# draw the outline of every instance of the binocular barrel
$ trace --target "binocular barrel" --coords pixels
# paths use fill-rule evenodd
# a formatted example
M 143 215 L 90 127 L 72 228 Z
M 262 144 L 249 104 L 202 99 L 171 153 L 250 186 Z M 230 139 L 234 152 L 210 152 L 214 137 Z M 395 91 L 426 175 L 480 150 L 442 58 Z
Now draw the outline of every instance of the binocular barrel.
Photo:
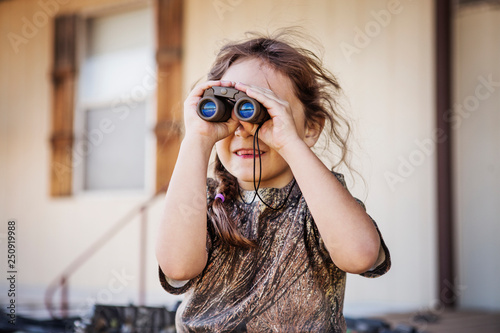
M 198 115 L 204 120 L 212 122 L 226 122 L 231 116 L 233 108 L 235 110 L 236 116 L 239 120 L 251 123 L 259 124 L 270 118 L 266 108 L 256 100 L 249 97 L 243 92 L 236 89 L 216 86 L 205 90 L 203 97 L 198 103 L 197 108 Z

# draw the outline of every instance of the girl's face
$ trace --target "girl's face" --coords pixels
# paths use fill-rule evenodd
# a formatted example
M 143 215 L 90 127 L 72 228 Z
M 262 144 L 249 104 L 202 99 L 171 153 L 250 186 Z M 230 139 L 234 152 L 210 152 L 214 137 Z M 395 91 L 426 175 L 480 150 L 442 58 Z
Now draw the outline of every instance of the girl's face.
M 305 118 L 303 105 L 295 95 L 289 78 L 273 69 L 263 61 L 255 58 L 251 58 L 235 62 L 230 66 L 221 79 L 229 81 L 238 82 L 265 88 L 272 90 L 277 97 L 289 103 L 292 114 L 299 137 L 304 139 L 305 127 Z M 238 179 L 240 186 L 246 190 L 254 190 L 253 167 L 253 135 L 240 125 L 234 133 L 216 143 L 216 149 L 219 159 L 227 170 Z M 260 187 L 264 188 L 268 187 L 281 188 L 285 186 L 294 178 L 289 166 L 281 156 L 259 139 L 260 152 L 256 152 L 256 181 L 258 181 L 259 173 L 259 155 L 262 162 L 262 174 Z

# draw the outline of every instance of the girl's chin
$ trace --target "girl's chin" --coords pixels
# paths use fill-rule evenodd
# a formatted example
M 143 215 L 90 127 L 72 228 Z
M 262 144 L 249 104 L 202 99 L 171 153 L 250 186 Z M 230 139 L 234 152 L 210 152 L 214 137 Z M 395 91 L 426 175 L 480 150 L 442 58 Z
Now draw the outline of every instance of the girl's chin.
M 254 187 L 253 185 L 255 180 L 255 184 L 257 184 L 259 181 L 259 176 L 257 173 L 255 179 L 254 181 L 253 175 L 254 174 L 252 174 L 245 177 L 238 177 L 237 175 L 238 183 L 245 189 L 247 189 L 246 187 L 250 187 L 248 189 L 252 189 L 252 191 Z M 261 182 L 262 184 L 262 179 Z
M 231 171 L 231 174 L 237 178 L 240 185 L 243 189 L 248 190 L 253 190 L 254 188 L 254 179 L 253 170 L 248 170 L 250 171 L 239 172 L 237 171 L 233 173 Z M 255 177 L 255 183 L 256 185 L 259 181 L 259 171 L 257 167 Z M 262 183 L 262 178 L 261 180 L 261 185 Z
M 259 182 L 258 174 L 255 179 L 255 182 L 253 176 L 251 176 L 247 178 L 238 178 L 238 182 L 241 188 L 245 190 L 249 190 L 251 191 L 255 190 L 255 187 L 264 188 L 279 188 L 283 186 L 280 183 L 279 179 L 261 179 L 260 185 Z

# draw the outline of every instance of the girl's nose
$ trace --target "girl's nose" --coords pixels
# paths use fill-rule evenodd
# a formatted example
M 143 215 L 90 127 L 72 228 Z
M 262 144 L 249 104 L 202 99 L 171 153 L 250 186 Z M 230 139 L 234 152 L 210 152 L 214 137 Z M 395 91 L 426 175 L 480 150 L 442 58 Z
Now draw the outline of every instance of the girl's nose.
M 235 133 L 235 135 L 243 138 L 248 138 L 246 137 L 252 136 L 252 134 L 246 130 L 242 124 L 240 122 L 240 124 L 236 130 Z

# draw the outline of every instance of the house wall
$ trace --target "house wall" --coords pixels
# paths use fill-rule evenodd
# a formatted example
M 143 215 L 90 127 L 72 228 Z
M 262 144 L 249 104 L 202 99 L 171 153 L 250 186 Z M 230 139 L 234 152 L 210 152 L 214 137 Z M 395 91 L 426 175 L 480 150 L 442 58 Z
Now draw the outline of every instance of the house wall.
M 0 198 L 1 234 L 5 236 L 7 219 L 17 219 L 18 290 L 16 296 L 17 302 L 25 308 L 36 307 L 43 303 L 46 287 L 79 255 L 127 214 L 152 196 L 153 191 L 135 192 L 111 192 L 79 193 L 70 197 L 50 197 L 49 182 L 52 93 L 51 84 L 53 29 L 52 20 L 43 21 L 43 16 L 58 15 L 75 11 L 85 14 L 103 11 L 136 3 L 112 0 L 102 1 L 22 1 L 0 2 L 0 14 L 2 45 L 0 52 L 1 91 L 0 96 L 0 160 Z M 75 275 L 71 276 L 69 294 L 77 313 L 90 312 L 92 302 L 124 304 L 138 301 L 139 279 L 139 216 L 135 216 L 129 223 L 96 253 L 93 258 L 78 269 Z M 166 297 L 158 282 L 154 253 L 155 227 L 161 212 L 161 197 L 148 213 L 149 220 L 147 256 L 147 300 L 149 304 L 161 304 L 174 302 L 173 297 Z M 11 32 L 25 39 L 19 44 L 12 44 L 7 37 Z M 1 271 L 6 272 L 6 260 L 1 260 Z M 148 169 L 150 179 L 154 179 L 154 170 Z M 2 258 L 6 258 L 5 248 L 2 244 Z M 52 4 L 48 9 L 40 4 Z M 54 299 L 58 301 L 61 295 L 57 293 Z
M 337 75 L 345 93 L 343 104 L 354 124 L 353 165 L 363 176 L 365 180 L 347 178 L 351 192 L 365 202 L 372 217 L 376 220 L 391 251 L 393 267 L 386 276 L 374 280 L 353 276 L 348 277 L 345 307 L 347 314 L 363 314 L 387 311 L 415 311 L 433 307 L 436 300 L 436 283 L 435 152 L 432 144 L 436 139 L 434 131 L 433 22 L 432 1 L 361 1 L 294 0 L 290 1 L 187 0 L 185 4 L 184 92 L 205 74 L 224 38 L 241 38 L 246 30 L 271 31 L 282 26 L 300 26 L 322 44 L 325 64 Z M 0 2 L 0 35 L 4 36 L 0 50 L 0 189 L 0 220 L 16 219 L 18 230 L 18 303 L 42 303 L 45 288 L 73 259 L 131 209 L 147 199 L 152 193 L 107 193 L 81 194 L 66 198 L 50 198 L 49 193 L 49 149 L 51 98 L 52 21 L 48 20 L 25 38 L 27 42 L 14 47 L 5 37 L 11 32 L 22 36 L 26 20 L 40 19 L 45 11 L 40 4 L 54 1 L 18 0 Z M 81 311 L 88 310 L 88 300 L 118 303 L 137 302 L 138 286 L 138 241 L 139 219 L 136 218 L 107 244 L 71 278 L 71 297 Z M 153 247 L 155 230 L 161 211 L 160 197 L 149 212 L 147 279 L 147 302 L 152 305 L 173 302 L 171 297 L 162 291 L 158 283 Z M 75 1 L 65 4 L 60 1 L 55 13 L 98 10 L 102 6 L 112 6 L 120 1 Z M 122 276 L 123 288 L 116 288 L 117 274 Z M 2 259 L 0 266 L 3 272 L 7 264 Z
M 366 180 L 366 186 L 357 178 L 354 185 L 350 182 L 352 193 L 366 202 L 368 211 L 378 223 L 392 253 L 393 269 L 381 279 L 370 280 L 356 276 L 348 276 L 346 299 L 346 313 L 386 310 L 400 311 L 434 307 L 436 294 L 436 267 L 435 168 L 434 136 L 433 7 L 432 1 L 253 1 L 193 1 L 187 1 L 185 69 L 185 91 L 206 72 L 214 58 L 214 54 L 226 38 L 241 38 L 244 31 L 270 31 L 283 26 L 301 26 L 322 44 L 324 62 L 338 77 L 345 92 L 344 107 L 354 122 L 353 164 Z

